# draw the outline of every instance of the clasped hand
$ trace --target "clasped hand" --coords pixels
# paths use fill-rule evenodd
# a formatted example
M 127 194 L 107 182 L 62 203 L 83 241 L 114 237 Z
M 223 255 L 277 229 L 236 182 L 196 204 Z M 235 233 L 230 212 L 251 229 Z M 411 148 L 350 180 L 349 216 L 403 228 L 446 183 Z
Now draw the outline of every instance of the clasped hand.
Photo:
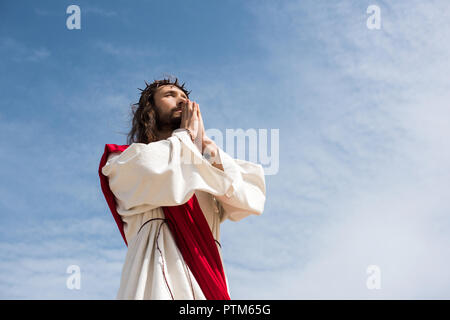
M 181 123 L 180 127 L 188 129 L 192 133 L 194 141 L 199 135 L 202 142 L 202 155 L 208 154 L 214 160 L 218 155 L 218 148 L 214 141 L 208 137 L 207 137 L 204 129 L 204 125 L 199 105 L 195 102 L 190 100 L 186 100 L 188 101 L 183 105 L 182 110 L 182 116 Z M 214 164 L 218 161 L 213 161 Z

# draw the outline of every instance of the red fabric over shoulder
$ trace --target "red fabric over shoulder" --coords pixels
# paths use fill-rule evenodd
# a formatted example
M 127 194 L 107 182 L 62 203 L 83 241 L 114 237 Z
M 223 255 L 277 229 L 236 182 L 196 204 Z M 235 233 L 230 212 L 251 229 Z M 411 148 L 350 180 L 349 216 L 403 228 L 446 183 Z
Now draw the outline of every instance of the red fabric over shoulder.
M 104 153 L 101 159 L 99 167 L 99 172 L 101 187 L 102 190 L 108 205 L 110 209 L 125 243 L 128 246 L 126 238 L 124 233 L 123 222 L 120 216 L 117 211 L 116 206 L 115 199 L 114 195 L 110 189 L 109 184 L 108 177 L 102 174 L 102 169 L 107 162 L 108 157 L 111 153 L 118 152 L 122 152 L 128 148 L 128 145 L 105 144 L 105 148 Z

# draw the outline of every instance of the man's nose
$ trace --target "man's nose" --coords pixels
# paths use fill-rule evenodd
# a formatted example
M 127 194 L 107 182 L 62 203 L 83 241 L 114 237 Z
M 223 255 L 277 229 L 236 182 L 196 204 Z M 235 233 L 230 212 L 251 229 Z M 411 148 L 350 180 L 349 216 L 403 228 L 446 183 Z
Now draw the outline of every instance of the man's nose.
M 187 103 L 188 100 L 183 98 L 181 98 L 178 103 L 177 105 L 180 107 Z

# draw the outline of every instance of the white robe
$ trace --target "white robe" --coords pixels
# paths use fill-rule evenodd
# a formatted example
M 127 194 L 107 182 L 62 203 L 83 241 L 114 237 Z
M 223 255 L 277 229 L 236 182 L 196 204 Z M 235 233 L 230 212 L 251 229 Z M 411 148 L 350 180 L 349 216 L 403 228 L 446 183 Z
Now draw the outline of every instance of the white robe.
M 202 155 L 185 130 L 177 129 L 168 139 L 150 143 L 134 143 L 121 153 L 113 153 L 109 156 L 106 164 L 102 169 L 102 173 L 108 177 L 110 188 L 116 198 L 117 210 L 124 223 L 124 230 L 128 245 L 128 249 L 123 268 L 117 299 L 206 299 L 195 278 L 186 264 L 165 221 L 162 206 L 174 206 L 184 204 L 195 194 L 212 232 L 223 264 L 220 242 L 220 223 L 227 219 L 237 221 L 251 214 L 259 215 L 263 212 L 266 192 L 264 172 L 261 165 L 238 159 L 233 159 L 219 147 L 219 156 L 225 171 L 213 167 Z M 190 156 L 194 161 L 186 162 L 184 156 Z

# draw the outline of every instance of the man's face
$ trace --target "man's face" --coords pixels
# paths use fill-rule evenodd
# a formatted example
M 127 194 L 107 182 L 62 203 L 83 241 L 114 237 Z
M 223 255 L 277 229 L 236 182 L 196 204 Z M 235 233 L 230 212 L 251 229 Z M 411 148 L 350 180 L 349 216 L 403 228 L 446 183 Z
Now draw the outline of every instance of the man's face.
M 182 90 L 177 87 L 173 85 L 163 85 L 155 92 L 154 97 L 155 106 L 156 112 L 156 124 L 158 130 L 170 128 L 172 130 L 179 128 L 181 124 L 181 114 L 182 116 L 181 108 L 183 104 L 187 101 L 187 96 Z

